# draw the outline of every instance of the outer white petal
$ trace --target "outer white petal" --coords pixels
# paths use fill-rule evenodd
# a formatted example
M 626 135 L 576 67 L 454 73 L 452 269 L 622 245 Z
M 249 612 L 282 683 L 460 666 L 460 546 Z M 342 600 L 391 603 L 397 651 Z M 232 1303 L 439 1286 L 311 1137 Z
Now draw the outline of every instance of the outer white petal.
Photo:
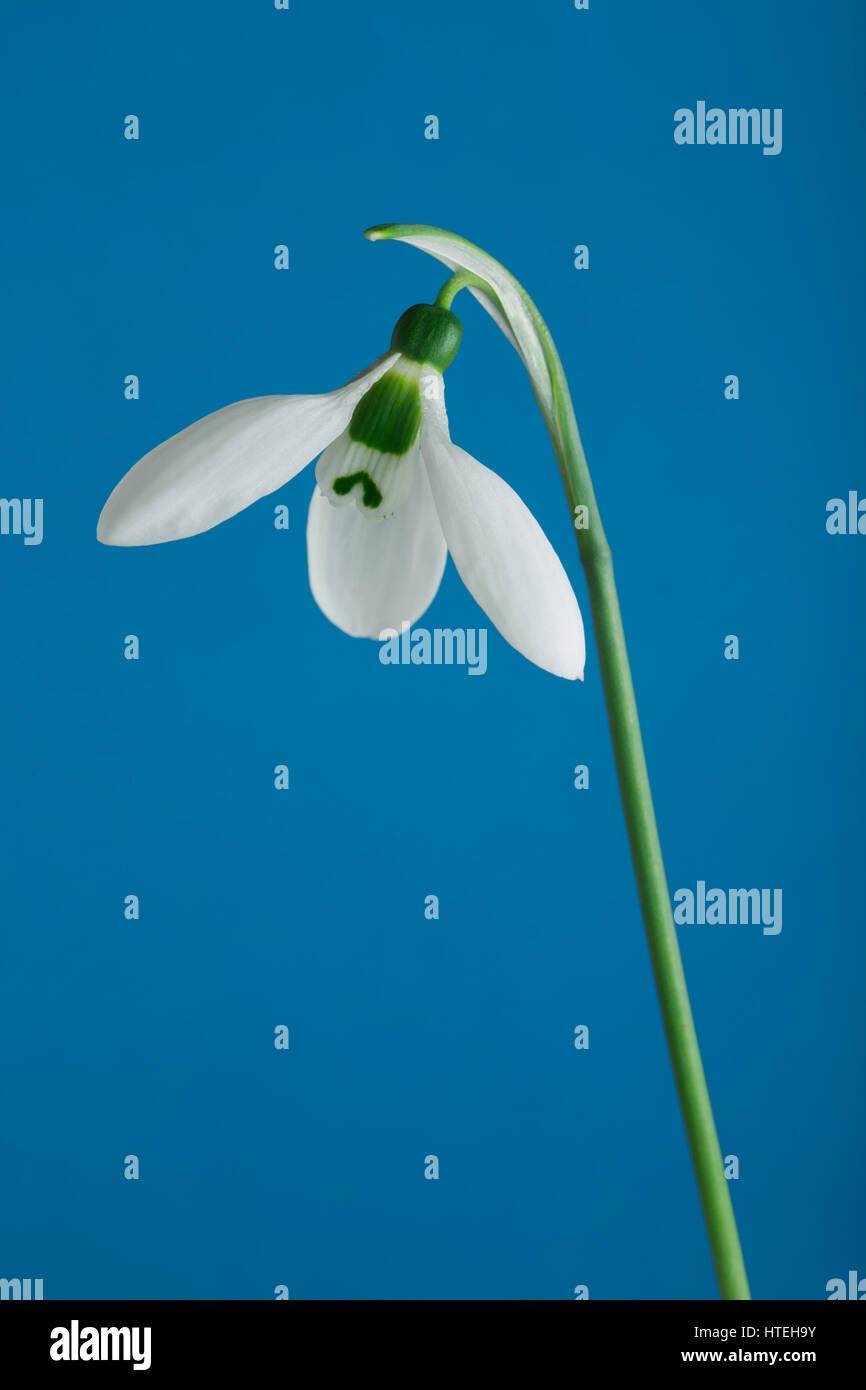
M 346 385 L 334 391 L 317 395 L 269 396 L 239 401 L 203 418 L 150 451 L 121 479 L 104 506 L 97 528 L 97 539 L 116 546 L 149 545 L 187 537 L 210 529 L 286 483 L 323 450 L 347 426 L 358 400 L 398 356 L 390 353 Z
M 395 224 L 370 229 L 364 234 L 372 241 L 385 239 L 402 241 L 430 254 L 452 271 L 467 270 L 486 281 L 496 298 L 492 298 L 485 291 L 470 287 L 470 292 L 491 316 L 522 357 L 543 408 L 549 418 L 553 417 L 554 407 L 550 365 L 544 355 L 543 344 L 549 337 L 548 331 L 522 286 L 501 263 L 464 238 L 434 227 Z
M 578 604 L 561 562 L 532 514 L 507 482 L 450 441 L 444 404 L 422 392 L 423 421 L 421 453 L 441 525 L 451 554 L 463 582 L 506 640 L 531 661 L 552 673 L 570 679 L 582 679 L 585 660 L 584 628 Z
M 352 636 L 376 638 L 386 629 L 400 631 L 402 622 L 415 622 L 431 603 L 439 587 L 447 557 L 446 546 L 423 466 L 415 461 L 413 491 L 393 517 L 373 521 L 355 507 L 334 507 L 317 488 L 310 505 L 307 532 L 309 576 L 312 593 L 323 612 L 335 625 Z

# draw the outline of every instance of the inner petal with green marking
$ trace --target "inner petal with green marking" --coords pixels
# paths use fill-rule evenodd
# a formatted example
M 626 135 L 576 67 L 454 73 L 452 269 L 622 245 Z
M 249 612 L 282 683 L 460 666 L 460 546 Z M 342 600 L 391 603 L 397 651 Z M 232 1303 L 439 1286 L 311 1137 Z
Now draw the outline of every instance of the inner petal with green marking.
M 392 516 L 410 494 L 419 453 L 421 417 L 419 380 L 423 365 L 401 357 L 366 393 L 356 407 L 347 430 L 323 452 L 316 468 L 317 483 L 334 506 L 353 504 L 372 519 Z

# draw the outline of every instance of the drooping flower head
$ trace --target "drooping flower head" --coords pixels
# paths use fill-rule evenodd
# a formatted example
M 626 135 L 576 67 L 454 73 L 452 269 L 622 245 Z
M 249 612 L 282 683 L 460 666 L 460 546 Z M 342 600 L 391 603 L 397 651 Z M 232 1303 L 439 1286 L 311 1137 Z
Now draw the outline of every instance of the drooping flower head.
M 458 350 L 463 329 L 452 311 L 438 303 L 413 305 L 397 320 L 389 352 L 345 386 L 323 395 L 259 397 L 238 402 L 203 418 L 148 453 L 121 480 L 105 504 L 97 527 L 98 540 L 115 546 L 148 545 L 187 537 L 211 528 L 285 484 L 320 454 L 306 532 L 311 592 L 328 618 L 351 636 L 372 638 L 418 620 L 436 596 L 449 550 L 463 582 L 507 641 L 536 664 L 567 679 L 583 677 L 584 637 L 579 607 L 561 564 L 534 517 L 504 480 L 451 442 L 444 402 L 443 375 Z

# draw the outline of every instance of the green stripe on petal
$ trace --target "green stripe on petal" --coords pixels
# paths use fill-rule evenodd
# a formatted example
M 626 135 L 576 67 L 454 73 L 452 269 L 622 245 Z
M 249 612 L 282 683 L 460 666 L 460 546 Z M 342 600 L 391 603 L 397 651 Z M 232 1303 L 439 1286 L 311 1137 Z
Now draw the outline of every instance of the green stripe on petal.
M 316 468 L 318 486 L 335 508 L 355 508 L 369 519 L 383 519 L 394 515 L 403 505 L 411 493 L 416 472 L 419 466 L 420 435 L 416 434 L 415 440 L 405 453 L 384 452 L 352 439 L 348 429 L 322 453 Z
M 333 492 L 340 497 L 347 496 L 355 486 L 360 486 L 363 505 L 370 509 L 378 508 L 384 500 L 381 491 L 369 473 L 365 470 L 361 470 L 353 474 L 338 476 L 333 483 Z
M 416 364 L 402 360 L 384 374 L 358 403 L 351 418 L 348 433 L 353 441 L 381 454 L 405 455 L 417 440 L 421 424 L 421 403 L 418 383 L 419 369 Z

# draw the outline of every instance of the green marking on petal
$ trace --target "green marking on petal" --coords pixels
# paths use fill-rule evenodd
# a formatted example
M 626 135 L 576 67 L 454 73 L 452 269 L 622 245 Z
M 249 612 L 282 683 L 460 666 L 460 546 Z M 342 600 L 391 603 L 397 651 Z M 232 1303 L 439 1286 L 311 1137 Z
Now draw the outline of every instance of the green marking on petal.
M 374 481 L 365 469 L 352 474 L 338 477 L 334 480 L 332 486 L 335 493 L 340 496 L 347 496 L 357 484 L 361 484 L 363 492 L 363 503 L 365 507 L 372 509 L 378 508 L 383 499 L 382 493 Z
M 421 424 L 421 406 L 417 375 L 403 370 L 397 365 L 387 371 L 361 399 L 354 411 L 348 429 L 350 439 L 380 453 L 402 455 L 407 453 L 417 437 Z

